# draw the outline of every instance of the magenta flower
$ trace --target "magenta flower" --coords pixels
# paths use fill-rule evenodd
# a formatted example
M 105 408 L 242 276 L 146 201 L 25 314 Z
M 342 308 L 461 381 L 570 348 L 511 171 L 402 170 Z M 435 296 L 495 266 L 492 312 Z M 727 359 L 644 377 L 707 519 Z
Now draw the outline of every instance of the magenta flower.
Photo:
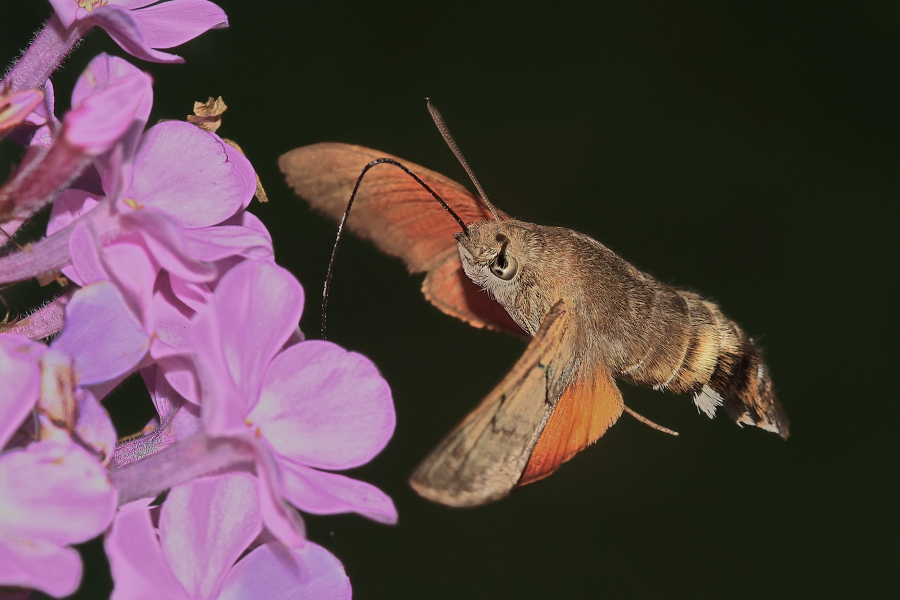
M 72 442 L 64 429 L 61 436 L 56 435 L 46 417 L 52 415 L 56 424 L 70 422 L 73 432 L 80 429 L 90 440 L 99 421 L 97 413 L 80 415 L 71 413 L 77 389 L 65 383 L 69 363 L 59 364 L 62 354 L 18 336 L 2 335 L 0 339 L 0 376 L 4 382 L 0 394 L 0 448 L 5 448 L 25 417 L 38 405 L 43 424 L 41 435 L 52 439 L 7 449 L 0 460 L 0 585 L 34 587 L 55 596 L 64 596 L 74 592 L 81 578 L 81 562 L 77 552 L 67 546 L 91 539 L 103 531 L 111 521 L 116 508 L 116 492 L 107 478 L 104 467 L 88 450 Z M 61 397 L 69 399 L 69 413 L 55 401 Z M 42 375 L 49 379 L 50 387 L 42 392 Z
M 6 373 L 4 394 L 0 395 L 0 412 L 6 412 L 0 432 L 0 443 L 5 443 L 22 423 L 25 416 L 36 407 L 41 429 L 33 434 L 40 440 L 75 441 L 92 452 L 96 459 L 105 464 L 112 458 L 116 441 L 115 431 L 105 411 L 99 403 L 108 390 L 139 365 L 146 355 L 150 344 L 150 336 L 144 332 L 127 306 L 120 292 L 110 282 L 100 282 L 75 291 L 66 307 L 66 328 L 49 349 L 43 345 L 13 334 L 0 334 L 0 348 L 5 349 Z M 97 322 L 103 322 L 106 326 L 98 329 Z
M 109 196 L 72 188 L 56 196 L 46 238 L 35 244 L 34 252 L 11 255 L 0 260 L 0 280 L 10 281 L 60 268 L 70 278 L 81 285 L 107 279 L 120 285 L 128 300 L 149 331 L 157 333 L 156 323 L 147 320 L 153 285 L 161 269 L 168 271 L 172 292 L 191 308 L 202 305 L 210 291 L 206 284 L 241 257 L 272 260 L 272 248 L 268 233 L 256 218 L 243 212 L 255 190 L 255 173 L 246 158 L 216 136 L 186 123 L 165 122 L 143 134 L 142 129 L 150 110 L 150 85 L 144 92 L 119 104 L 133 106 L 115 129 L 118 135 L 116 149 L 93 160 L 100 176 L 96 187 L 106 190 Z M 123 60 L 100 54 L 90 65 L 77 83 L 72 102 L 80 105 L 145 75 Z M 34 168 L 34 178 L 46 182 L 65 175 L 43 173 L 42 169 Z M 180 160 L 183 152 L 191 153 L 192 161 Z M 172 315 L 178 312 L 164 308 L 160 311 Z M 218 270 L 208 263 L 217 262 Z
M 308 542 L 292 551 L 278 542 L 255 543 L 262 529 L 253 479 L 249 475 L 236 474 L 201 478 L 172 489 L 159 514 L 159 532 L 154 531 L 150 511 L 138 505 L 120 512 L 105 540 L 115 584 L 112 600 L 133 600 L 163 598 L 174 600 L 196 600 L 260 598 L 291 598 L 346 599 L 350 597 L 349 582 L 339 562 L 323 548 Z M 251 544 L 255 547 L 238 561 Z
M 40 88 L 68 54 L 95 25 L 101 27 L 127 52 L 138 58 L 154 62 L 171 63 L 184 62 L 181 57 L 156 50 L 177 46 L 211 29 L 228 27 L 227 16 L 218 6 L 205 0 L 174 0 L 154 4 L 154 0 L 49 0 L 56 11 L 31 45 L 2 81 L 0 88 L 15 91 L 31 88 Z
M 228 27 L 227 16 L 218 6 L 205 0 L 174 0 L 158 3 L 154 0 L 50 0 L 62 25 L 68 29 L 78 24 L 102 27 L 124 49 L 135 57 L 154 62 L 184 62 L 180 57 L 154 50 L 158 48 L 171 48 L 182 44 L 211 29 Z
M 31 145 L 18 172 L 0 190 L 0 218 L 25 217 L 52 200 L 55 194 L 83 170 L 92 158 L 106 153 L 123 137 L 151 96 L 151 83 L 149 75 L 136 71 L 98 88 L 78 99 L 65 117 L 60 130 L 49 145 Z
M 75 592 L 81 577 L 81 559 L 69 545 L 86 541 L 100 534 L 112 521 L 116 505 L 116 491 L 108 481 L 104 468 L 86 451 L 73 443 L 52 442 L 37 442 L 23 449 L 15 449 L 0 456 L 0 537 L 0 585 L 29 587 L 39 589 L 59 598 Z
M 285 486 L 276 492 L 304 511 L 320 514 L 354 511 L 381 522 L 394 523 L 398 515 L 389 497 L 373 486 L 326 470 L 343 470 L 367 463 L 384 447 L 394 430 L 395 418 L 389 387 L 368 359 L 325 341 L 307 341 L 283 348 L 299 320 L 303 305 L 303 289 L 287 271 L 266 263 L 249 262 L 236 267 L 221 280 L 207 308 L 195 317 L 191 334 L 203 378 L 202 418 L 207 435 L 259 440 L 274 457 Z

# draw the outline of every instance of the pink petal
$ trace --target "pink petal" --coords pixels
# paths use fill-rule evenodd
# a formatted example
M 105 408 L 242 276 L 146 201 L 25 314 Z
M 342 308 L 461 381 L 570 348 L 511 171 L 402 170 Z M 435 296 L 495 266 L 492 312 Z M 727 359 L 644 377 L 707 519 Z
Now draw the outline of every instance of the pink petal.
M 292 552 L 275 542 L 259 546 L 235 565 L 224 584 L 218 600 L 243 600 L 249 598 L 285 599 L 349 600 L 352 594 L 350 582 L 340 562 L 330 553 L 322 547 L 310 542 Z
M 262 438 L 280 455 L 302 464 L 323 469 L 342 469 L 354 467 L 369 461 L 386 445 L 394 430 L 395 416 L 390 389 L 373 364 L 365 356 L 348 352 L 329 342 L 314 340 L 300 343 L 286 349 L 273 360 L 266 375 L 259 402 L 248 418 L 262 431 Z
M 241 179 L 242 187 L 238 193 L 242 199 L 241 202 L 241 209 L 245 209 L 250 203 L 255 195 L 257 182 L 256 173 L 249 161 L 242 152 L 238 150 L 229 144 L 225 144 L 225 152 L 229 162 L 234 165 L 236 174 Z
M 163 63 L 183 63 L 184 59 L 178 56 L 154 50 L 145 40 L 142 29 L 133 16 L 131 11 L 112 5 L 104 5 L 91 12 L 85 20 L 96 24 L 103 28 L 118 45 L 131 55 L 147 61 Z
M 291 548 L 298 548 L 306 543 L 305 538 L 305 526 L 300 516 L 294 509 L 287 505 L 283 498 L 284 492 L 280 472 L 274 458 L 268 448 L 259 440 L 253 437 L 245 436 L 245 440 L 254 448 L 256 461 L 256 469 L 258 480 L 257 490 L 260 504 L 260 511 L 265 528 L 285 545 Z
M 33 409 L 40 393 L 41 375 L 38 363 L 42 350 L 35 347 L 41 345 L 14 334 L 2 334 L 0 338 L 0 379 L 3 383 L 0 387 L 0 449 L 2 449 L 27 416 Z
M 392 524 L 397 522 L 398 515 L 393 502 L 385 493 L 370 484 L 341 475 L 316 470 L 283 459 L 279 464 L 283 473 L 286 499 L 303 511 L 314 514 L 332 514 L 348 512 L 356 512 L 381 523 Z
M 3 567 L 0 571 L 0 586 L 19 586 L 37 589 L 57 597 L 67 596 L 75 592 L 82 577 L 82 567 L 80 557 L 75 550 L 44 542 L 28 541 L 27 545 L 0 542 L 0 563 Z
M 160 0 L 110 0 L 109 4 L 120 6 L 127 9 L 132 10 L 144 7 L 159 1 Z
M 170 277 L 160 277 L 154 285 L 154 293 L 146 314 L 146 318 L 155 335 L 150 350 L 150 356 L 157 364 L 160 374 L 157 382 L 166 381 L 165 387 L 171 385 L 178 394 L 196 404 L 200 402 L 199 378 L 196 363 L 188 354 L 192 351 L 188 337 L 190 317 L 195 313 L 178 299 L 169 285 Z M 148 383 L 152 395 L 152 386 Z M 161 419 L 165 416 L 160 412 Z
M 75 188 L 70 188 L 59 193 L 53 203 L 46 233 L 49 236 L 61 230 L 88 212 L 99 204 L 101 198 L 95 194 Z
M 233 256 L 239 256 L 256 260 L 271 258 L 274 255 L 270 238 L 247 227 L 221 226 L 207 227 L 197 229 L 185 230 L 185 246 L 190 255 L 202 260 L 212 262 Z
M 157 600 L 162 597 L 171 600 L 190 600 L 190 597 L 178 581 L 164 558 L 151 521 L 149 509 L 122 510 L 116 517 L 104 543 L 115 586 L 110 600 Z
M 180 301 L 196 312 L 204 308 L 211 297 L 213 292 L 207 283 L 197 283 L 187 282 L 177 278 L 170 281 L 173 292 Z
M 0 456 L 0 532 L 0 565 L 0 583 L 37 588 L 57 596 L 68 595 L 74 591 L 81 577 L 81 564 L 76 552 L 62 546 L 85 541 L 101 533 L 111 521 L 115 512 L 116 492 L 109 482 L 101 465 L 84 450 L 72 444 L 55 442 L 37 442 L 24 449 L 17 449 Z
M 159 272 L 159 268 L 145 246 L 143 237 L 137 232 L 130 232 L 113 243 L 106 245 L 98 255 L 104 274 L 103 279 L 112 283 L 122 294 L 129 308 L 148 333 L 152 333 L 147 313 L 152 300 L 153 288 Z M 78 266 L 78 272 L 82 272 L 81 266 L 73 253 L 73 264 Z
M 245 261 L 230 271 L 222 278 L 206 310 L 199 312 L 192 325 L 192 343 L 198 353 L 206 381 L 215 387 L 215 402 L 204 403 L 204 422 L 211 433 L 233 432 L 232 426 L 240 423 L 258 399 L 262 378 L 269 363 L 290 336 L 300 318 L 303 304 L 303 290 L 295 278 L 287 271 L 275 265 L 256 261 Z
M 43 100 L 43 92 L 36 89 L 27 89 L 7 95 L 0 95 L 0 136 L 12 129 L 24 121 Z
M 159 349 L 162 344 L 153 344 L 151 348 L 151 356 L 159 369 L 160 375 L 178 395 L 196 405 L 200 405 L 202 396 L 200 378 L 197 370 L 197 365 L 190 356 L 174 354 L 167 356 L 154 352 L 154 348 Z
M 193 598 L 214 598 L 228 571 L 262 529 L 256 491 L 256 482 L 251 475 L 234 474 L 200 478 L 172 489 L 163 506 L 160 519 L 160 542 L 167 561 L 178 579 Z
M 64 27 L 69 28 L 75 20 L 76 16 L 76 12 L 79 8 L 78 4 L 72 0 L 49 0 L 50 3 Z
M 130 213 L 122 215 L 121 220 L 123 226 L 133 229 L 141 235 L 148 250 L 159 265 L 173 275 L 193 282 L 209 281 L 216 277 L 216 270 L 212 265 L 196 260 L 188 255 L 185 250 L 181 230 L 175 222 L 167 216 L 148 210 L 136 210 Z
M 125 77 L 106 86 L 102 89 L 85 97 L 81 103 L 66 114 L 63 123 L 62 135 L 67 142 L 89 156 L 97 156 L 109 150 L 128 130 L 142 109 L 152 97 L 151 78 L 147 75 L 139 72 Z
M 109 276 L 100 257 L 100 249 L 97 242 L 88 225 L 84 222 L 75 222 L 68 237 L 68 248 L 71 259 L 71 265 L 66 275 L 79 285 L 84 286 L 95 283 L 108 280 Z M 64 233 L 59 233 L 53 238 L 46 239 L 54 239 L 64 236 Z
M 74 358 L 79 385 L 89 385 L 111 380 L 134 369 L 146 354 L 150 344 L 150 338 L 126 304 L 119 290 L 109 282 L 100 282 L 87 286 L 76 292 L 67 306 L 67 324 L 63 332 L 52 345 L 54 349 L 64 352 Z M 98 322 L 104 325 L 98 328 Z
M 28 117 L 28 122 L 35 125 L 42 126 L 49 124 L 59 125 L 59 121 L 56 119 L 54 111 L 55 103 L 55 94 L 52 82 L 48 78 L 45 82 L 42 87 L 44 94 L 44 101 L 42 105 L 36 108 L 33 114 Z
M 141 71 L 123 59 L 102 53 L 93 59 L 77 81 L 73 94 L 72 105 L 77 106 L 88 96 L 98 93 L 107 87 L 126 78 L 141 74 Z M 101 175 L 106 190 L 111 193 L 114 189 L 113 181 L 114 175 L 112 171 L 118 167 L 126 167 L 125 180 L 130 181 L 130 164 L 132 163 L 153 103 L 152 88 L 143 93 L 133 119 L 118 143 L 123 147 L 120 166 L 115 160 L 110 160 L 105 157 L 98 157 L 95 164 Z
M 14 450 L 1 456 L 0 463 L 3 475 L 0 479 L 0 495 L 3 499 L 3 511 L 0 515 L 0 527 L 13 538 L 39 540 L 64 545 L 83 542 L 99 534 L 111 521 L 116 507 L 116 492 L 108 481 L 103 467 L 85 450 L 73 444 L 54 442 L 36 442 L 24 449 Z
M 189 350 L 188 345 L 187 333 L 194 311 L 189 308 L 176 297 L 169 284 L 170 277 L 160 277 L 154 284 L 153 294 L 149 305 L 146 310 L 147 319 L 153 328 L 157 340 L 173 350 L 165 352 L 166 356 L 175 352 L 184 352 Z
M 155 48 L 172 48 L 190 40 L 210 29 L 228 27 L 226 12 L 214 4 L 205 0 L 173 0 L 143 9 L 132 11 L 132 16 L 142 31 L 146 45 Z
M 110 85 L 125 79 L 143 74 L 142 71 L 124 59 L 103 53 L 99 53 L 87 66 L 77 80 L 72 95 L 72 106 L 77 105 L 84 101 L 90 95 L 98 93 Z M 135 115 L 137 120 L 146 123 L 152 106 L 152 93 L 140 106 Z
M 134 180 L 126 195 L 136 202 L 168 215 L 183 227 L 194 228 L 214 225 L 236 214 L 252 196 L 255 189 L 255 177 L 252 167 L 243 155 L 229 151 L 230 147 L 217 136 L 186 122 L 168 121 L 155 126 L 145 133 L 135 161 Z M 246 180 L 253 177 L 254 187 L 248 191 Z

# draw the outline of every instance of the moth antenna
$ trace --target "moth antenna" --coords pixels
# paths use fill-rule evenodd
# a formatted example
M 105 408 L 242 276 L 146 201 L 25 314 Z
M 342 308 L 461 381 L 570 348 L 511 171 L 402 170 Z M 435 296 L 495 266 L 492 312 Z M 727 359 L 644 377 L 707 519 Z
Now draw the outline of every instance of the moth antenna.
M 456 143 L 440 113 L 430 102 L 430 98 L 426 98 L 427 107 L 433 120 L 440 132 L 444 140 L 465 170 L 476 188 L 481 198 L 490 211 L 496 221 L 500 220 L 499 216 L 483 189 L 470 166 Z
M 435 198 L 441 205 L 457 222 L 465 235 L 469 237 L 469 230 L 465 223 L 433 189 L 403 164 L 391 158 L 380 158 L 372 161 L 362 169 L 353 189 L 346 209 L 339 224 L 335 243 L 331 255 L 324 285 L 321 313 L 321 339 L 326 341 L 327 306 L 336 254 L 343 230 L 364 175 L 374 166 L 385 163 L 398 167 L 411 177 Z
M 659 431 L 675 436 L 679 436 L 679 433 L 663 426 L 659 425 L 637 413 L 625 405 L 624 410 L 637 420 Z

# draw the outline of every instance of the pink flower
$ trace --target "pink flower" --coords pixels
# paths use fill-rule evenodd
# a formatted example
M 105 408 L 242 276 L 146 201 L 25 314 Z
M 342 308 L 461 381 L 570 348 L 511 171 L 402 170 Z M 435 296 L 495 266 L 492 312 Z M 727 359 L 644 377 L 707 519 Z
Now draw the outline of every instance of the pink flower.
M 126 51 L 136 57 L 153 62 L 172 63 L 184 62 L 181 57 L 156 50 L 177 46 L 211 29 L 228 27 L 227 16 L 218 6 L 205 0 L 174 0 L 154 4 L 154 0 L 50 0 L 56 12 L 23 55 L 0 83 L 0 88 L 13 92 L 31 88 L 40 88 L 68 54 L 95 25 L 102 28 Z
M 148 75 L 136 70 L 126 76 L 110 82 L 75 100 L 73 109 L 66 114 L 61 127 L 49 145 L 32 145 L 15 175 L 0 190 L 0 218 L 26 217 L 39 208 L 53 200 L 55 194 L 81 172 L 92 158 L 107 153 L 125 134 L 145 104 L 148 110 L 151 97 L 151 81 Z
M 341 565 L 331 554 L 317 545 L 307 542 L 295 550 L 290 550 L 278 542 L 263 543 L 238 560 L 262 531 L 253 477 L 236 474 L 201 478 L 173 488 L 159 514 L 159 532 L 154 531 L 150 511 L 139 506 L 127 507 L 117 517 L 106 539 L 106 547 L 115 584 L 112 600 L 132 600 L 164 598 L 175 600 L 197 600 L 292 597 L 341 600 L 350 598 L 350 585 Z
M 306 341 L 284 348 L 302 313 L 303 292 L 298 282 L 286 271 L 269 263 L 247 262 L 236 267 L 221 279 L 209 304 L 193 320 L 190 335 L 202 376 L 202 419 L 207 435 L 235 438 L 262 446 L 261 452 L 271 454 L 281 474 L 274 488 L 261 489 L 261 493 L 281 496 L 305 511 L 321 514 L 355 511 L 381 522 L 396 522 L 396 511 L 389 497 L 373 486 L 326 470 L 348 469 L 368 462 L 385 446 L 394 429 L 395 418 L 390 390 L 370 361 L 364 357 L 325 341 Z M 280 530 L 266 523 L 277 536 Z
M 68 377 L 71 363 L 64 354 L 18 336 L 4 335 L 0 337 L 0 377 L 5 382 L 0 392 L 0 449 L 5 448 L 24 418 L 38 405 L 42 423 L 41 435 L 48 440 L 10 448 L 0 455 L 0 546 L 0 585 L 34 587 L 56 596 L 64 596 L 74 592 L 81 578 L 81 562 L 77 553 L 67 546 L 88 540 L 102 532 L 111 521 L 115 511 L 117 494 L 107 478 L 104 467 L 87 449 L 72 442 L 68 434 L 81 434 L 89 441 L 102 438 L 104 433 L 114 433 L 106 416 L 106 428 L 102 422 L 105 415 L 96 403 L 83 401 L 79 410 L 73 406 L 79 392 Z M 42 377 L 50 384 L 42 392 Z
M 180 57 L 154 50 L 156 48 L 170 48 L 183 44 L 210 29 L 224 28 L 228 26 L 226 14 L 218 6 L 205 0 L 173 0 L 158 3 L 154 0 L 50 0 L 62 25 L 70 29 L 77 23 L 101 26 L 125 50 L 135 57 L 154 62 L 184 62 Z
M 15 449 L 0 456 L 0 537 L 0 585 L 32 587 L 58 597 L 67 596 L 75 591 L 81 578 L 81 561 L 77 552 L 67 546 L 89 540 L 102 532 L 112 520 L 116 506 L 116 492 L 109 482 L 104 469 L 87 451 L 74 444 L 53 441 L 33 443 L 26 448 Z

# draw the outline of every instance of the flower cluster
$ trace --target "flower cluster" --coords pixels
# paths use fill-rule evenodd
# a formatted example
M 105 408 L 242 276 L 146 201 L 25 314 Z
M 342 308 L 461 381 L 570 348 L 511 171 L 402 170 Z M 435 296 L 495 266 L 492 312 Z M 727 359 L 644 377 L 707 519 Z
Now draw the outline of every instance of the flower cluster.
M 228 26 L 224 12 L 207 0 L 51 0 L 55 13 L 0 84 L 0 136 L 25 145 L 22 163 L 0 190 L 0 226 L 8 239 L 38 211 L 50 209 L 46 237 L 0 257 L 0 284 L 65 277 L 74 286 L 27 317 L 0 327 L 0 585 L 36 589 L 60 598 L 75 591 L 81 579 L 81 561 L 73 545 L 103 534 L 117 599 L 143 598 L 350 597 L 350 584 L 337 558 L 306 539 L 298 509 L 318 515 L 353 511 L 385 524 L 397 521 L 392 500 L 374 486 L 334 473 L 370 461 L 388 443 L 395 421 L 390 389 L 369 360 L 325 341 L 306 341 L 297 326 L 304 303 L 303 288 L 292 275 L 275 264 L 271 239 L 264 225 L 246 210 L 256 190 L 256 176 L 246 157 L 215 134 L 185 122 L 167 121 L 145 129 L 153 100 L 151 78 L 125 60 L 101 54 L 93 60 L 75 85 L 70 109 L 57 119 L 51 74 L 87 31 L 99 25 L 130 55 L 155 62 L 179 62 L 180 57 L 163 52 L 212 28 Z M 120 441 L 101 402 L 117 385 L 139 372 L 159 415 L 139 435 Z

